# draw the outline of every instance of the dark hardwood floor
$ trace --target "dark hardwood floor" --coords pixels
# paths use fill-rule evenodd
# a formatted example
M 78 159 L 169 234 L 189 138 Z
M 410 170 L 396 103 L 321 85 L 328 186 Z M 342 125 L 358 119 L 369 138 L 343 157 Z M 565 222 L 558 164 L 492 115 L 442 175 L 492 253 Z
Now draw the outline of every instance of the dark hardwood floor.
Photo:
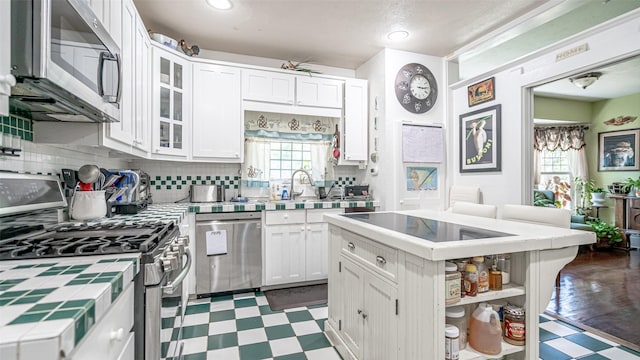
M 584 329 L 593 331 L 640 352 L 640 250 L 634 250 L 627 252 L 619 250 L 597 251 L 591 251 L 581 248 L 576 258 L 561 271 L 560 286 L 555 292 L 546 310 L 547 314 L 559 318 Z

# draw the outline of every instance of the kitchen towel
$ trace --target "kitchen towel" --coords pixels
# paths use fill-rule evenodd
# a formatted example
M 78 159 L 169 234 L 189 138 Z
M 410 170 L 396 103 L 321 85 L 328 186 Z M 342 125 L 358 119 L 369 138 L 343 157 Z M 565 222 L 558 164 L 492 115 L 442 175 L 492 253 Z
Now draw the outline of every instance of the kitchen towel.
M 219 255 L 227 253 L 227 237 L 226 230 L 216 230 L 212 231 L 206 231 L 206 247 L 207 255 Z

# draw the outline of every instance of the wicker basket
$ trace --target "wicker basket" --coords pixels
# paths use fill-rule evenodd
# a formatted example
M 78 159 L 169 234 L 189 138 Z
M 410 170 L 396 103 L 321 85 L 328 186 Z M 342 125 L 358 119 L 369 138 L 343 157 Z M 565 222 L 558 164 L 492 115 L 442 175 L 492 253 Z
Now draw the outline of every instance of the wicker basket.
M 608 189 L 610 193 L 615 194 L 627 194 L 628 190 L 626 185 L 627 184 L 618 182 L 615 182 L 610 185 L 608 185 Z

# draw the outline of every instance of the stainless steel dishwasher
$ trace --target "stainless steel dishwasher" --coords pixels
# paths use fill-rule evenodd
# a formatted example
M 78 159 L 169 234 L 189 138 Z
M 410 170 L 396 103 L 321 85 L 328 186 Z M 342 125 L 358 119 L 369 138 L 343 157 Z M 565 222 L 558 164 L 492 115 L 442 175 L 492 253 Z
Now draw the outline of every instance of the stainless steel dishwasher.
M 236 212 L 232 213 L 218 213 L 196 214 L 196 237 L 196 294 L 203 295 L 212 293 L 247 289 L 258 289 L 262 284 L 261 220 L 261 212 Z

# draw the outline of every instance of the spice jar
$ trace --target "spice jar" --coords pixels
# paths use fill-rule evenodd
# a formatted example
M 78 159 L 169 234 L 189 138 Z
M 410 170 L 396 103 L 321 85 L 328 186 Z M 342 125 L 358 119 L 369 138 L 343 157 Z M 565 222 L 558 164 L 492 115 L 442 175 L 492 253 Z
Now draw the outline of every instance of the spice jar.
M 472 264 L 466 264 L 465 268 L 464 287 L 465 292 L 467 296 L 476 296 L 478 292 L 478 276 L 477 269 L 476 265 Z
M 489 273 L 489 290 L 502 290 L 502 275 L 501 271 L 497 269 L 497 265 L 493 264 L 491 269 Z
M 496 258 L 496 262 L 498 270 L 500 270 L 502 274 L 502 285 L 507 284 L 510 282 L 511 264 L 511 258 L 510 254 L 499 254 Z
M 477 293 L 483 293 L 489 291 L 489 271 L 487 267 L 484 262 L 484 256 L 477 256 L 472 258 L 473 263 L 476 265 L 477 271 Z
M 509 343 L 515 345 L 524 345 L 526 340 L 525 319 L 525 310 L 521 307 L 512 304 L 508 304 L 503 307 L 504 325 L 504 340 Z
M 445 360 L 459 360 L 459 331 L 457 327 L 450 324 L 445 324 Z
M 447 305 L 456 303 L 460 301 L 461 285 L 461 276 L 455 263 L 447 262 L 445 264 L 445 302 Z

